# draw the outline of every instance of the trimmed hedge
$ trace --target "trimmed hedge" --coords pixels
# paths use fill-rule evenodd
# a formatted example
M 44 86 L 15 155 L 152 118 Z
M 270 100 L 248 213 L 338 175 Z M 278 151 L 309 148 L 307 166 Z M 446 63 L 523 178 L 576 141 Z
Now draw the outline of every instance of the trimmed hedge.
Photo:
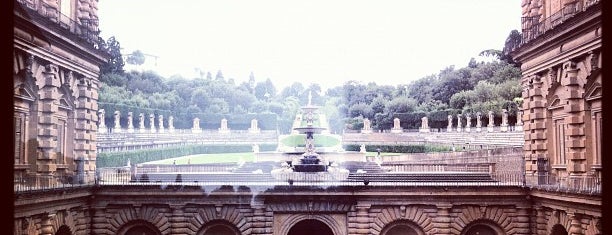
M 419 153 L 436 152 L 440 152 L 451 151 L 451 147 L 447 146 L 426 144 L 418 144 L 412 145 L 366 145 L 366 151 L 371 152 L 377 152 L 379 148 L 381 152 L 398 153 Z M 360 145 L 350 144 L 352 145 L 345 145 L 344 149 L 348 151 L 360 151 Z
M 131 165 L 136 164 L 153 161 L 196 154 L 223 153 L 248 152 L 252 151 L 252 145 L 188 145 L 186 146 L 181 146 L 164 148 L 135 150 L 131 151 L 113 152 L 105 152 L 97 154 L 96 165 L 98 168 L 107 167 L 116 167 L 125 166 L 129 158 Z M 273 151 L 277 148 L 277 144 L 263 144 L 259 146 L 261 151 Z

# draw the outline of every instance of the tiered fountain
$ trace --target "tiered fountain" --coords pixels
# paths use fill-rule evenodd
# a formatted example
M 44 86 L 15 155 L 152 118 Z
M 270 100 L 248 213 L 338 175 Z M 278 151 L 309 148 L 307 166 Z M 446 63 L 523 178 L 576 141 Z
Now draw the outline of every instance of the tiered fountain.
M 289 162 L 282 162 L 283 168 L 272 170 L 271 175 L 277 179 L 293 181 L 314 181 L 337 180 L 342 180 L 348 177 L 349 171 L 345 169 L 339 168 L 332 162 L 321 156 L 315 151 L 315 147 L 314 134 L 319 134 L 327 128 L 317 127 L 313 125 L 314 121 L 314 114 L 318 107 L 311 104 L 312 95 L 309 92 L 308 104 L 302 108 L 305 117 L 306 125 L 292 128 L 300 134 L 306 134 L 304 152 L 300 158 L 296 157 Z

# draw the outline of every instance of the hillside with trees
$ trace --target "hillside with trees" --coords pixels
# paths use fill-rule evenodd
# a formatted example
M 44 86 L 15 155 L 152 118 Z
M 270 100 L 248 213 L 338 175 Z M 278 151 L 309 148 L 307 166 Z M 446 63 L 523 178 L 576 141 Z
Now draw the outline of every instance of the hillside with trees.
M 491 59 L 486 62 L 478 62 L 473 58 L 463 68 L 447 67 L 436 73 L 418 79 L 406 78 L 409 83 L 393 86 L 377 84 L 373 82 L 365 84 L 358 81 L 347 81 L 342 85 L 322 91 L 320 84 L 303 84 L 298 81 L 287 87 L 277 88 L 270 79 L 258 79 L 252 72 L 247 82 L 237 84 L 234 78 L 226 78 L 220 70 L 215 73 L 200 71 L 200 76 L 187 78 L 176 75 L 166 79 L 152 71 L 133 71 L 127 72 L 123 70 L 124 62 L 119 51 L 120 43 L 113 36 L 107 40 L 105 47 L 111 56 L 107 64 L 102 67 L 99 107 L 110 114 L 117 110 L 121 112 L 122 126 L 126 125 L 127 112 L 132 112 L 135 120 L 141 112 L 147 117 L 151 114 L 169 116 L 174 116 L 174 127 L 181 129 L 191 129 L 193 118 L 198 117 L 202 128 L 215 129 L 219 127 L 221 118 L 226 118 L 230 129 L 248 129 L 251 119 L 255 118 L 259 120 L 259 127 L 265 130 L 277 130 L 284 134 L 289 132 L 295 114 L 299 107 L 307 103 L 308 92 L 312 93 L 312 104 L 321 106 L 329 121 L 331 133 L 340 133 L 346 130 L 359 130 L 363 125 L 363 121 L 366 117 L 372 121 L 372 127 L 378 131 L 392 128 L 394 118 L 399 118 L 404 129 L 415 129 L 419 127 L 422 117 L 428 116 L 430 128 L 446 128 L 448 115 L 483 113 L 483 121 L 488 122 L 486 115 L 490 110 L 494 112 L 496 125 L 500 124 L 502 108 L 508 110 L 511 124 L 516 120 L 516 112 L 521 104 L 520 71 L 519 66 L 499 50 L 484 50 L 480 55 Z M 128 63 L 143 63 L 142 58 L 128 57 Z M 505 44 L 513 42 L 516 32 L 512 31 Z M 112 115 L 106 115 L 106 124 L 112 123 Z

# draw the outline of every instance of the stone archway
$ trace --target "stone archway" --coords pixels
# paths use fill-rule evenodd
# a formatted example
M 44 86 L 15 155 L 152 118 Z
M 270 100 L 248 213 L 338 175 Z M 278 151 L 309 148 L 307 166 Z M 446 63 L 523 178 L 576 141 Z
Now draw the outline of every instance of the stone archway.
M 327 232 L 321 234 L 342 235 L 347 235 L 347 225 L 342 222 L 346 221 L 346 217 L 344 215 L 336 214 L 292 214 L 290 215 L 278 215 L 278 216 L 273 223 L 282 225 L 276 228 L 275 229 L 274 234 L 286 235 L 293 234 L 301 234 L 294 232 L 298 230 L 293 228 L 297 225 L 300 224 L 298 228 L 299 228 L 305 224 L 310 225 L 313 227 L 324 227 L 328 228 L 332 232 L 327 233 Z M 309 235 L 313 235 L 318 233 L 306 233 Z M 307 221 L 308 222 L 301 223 L 303 221 Z
M 288 233 L 286 234 L 289 235 L 314 235 L 312 234 L 321 235 L 334 235 L 330 227 L 329 227 L 324 223 L 318 220 L 314 219 L 306 219 L 297 223 L 290 228 Z
M 382 229 L 380 234 L 383 235 L 425 235 L 425 234 L 422 229 L 417 225 L 409 221 L 405 221 L 401 220 L 392 223 L 386 226 Z
M 58 230 L 56 231 L 55 235 L 72 235 L 71 231 L 69 227 L 65 225 L 61 225 L 63 226 L 60 226 Z
M 568 233 L 567 231 L 562 225 L 558 224 L 553 226 L 551 231 L 551 235 L 568 235 Z
M 223 221 L 214 221 L 206 224 L 197 234 L 200 235 L 239 235 L 241 234 L 239 230 L 233 225 L 227 222 Z
M 146 221 L 140 220 L 135 220 L 137 221 L 132 221 L 125 225 L 120 229 L 119 230 L 117 234 L 122 235 L 161 235 L 161 232 L 152 224 Z
M 465 227 L 461 233 L 461 235 L 502 235 L 506 234 L 500 227 L 493 223 L 489 221 L 483 220 L 477 220 Z

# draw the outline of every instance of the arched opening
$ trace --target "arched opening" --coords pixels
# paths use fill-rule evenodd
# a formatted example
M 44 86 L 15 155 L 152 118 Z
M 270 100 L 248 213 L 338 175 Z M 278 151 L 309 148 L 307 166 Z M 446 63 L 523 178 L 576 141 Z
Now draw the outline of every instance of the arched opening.
M 240 233 L 237 228 L 233 225 L 229 223 L 222 221 L 213 221 L 215 222 L 210 222 L 199 231 L 198 235 L 239 235 Z
M 324 223 L 318 220 L 312 219 L 307 219 L 299 222 L 294 225 L 289 231 L 287 235 L 334 235 L 334 234 L 330 228 Z
M 465 235 L 496 235 L 497 233 L 490 227 L 486 225 L 482 224 L 478 224 L 471 227 L 466 231 Z
M 125 225 L 119 230 L 117 234 L 124 235 L 161 235 L 161 232 L 152 224 L 146 221 L 138 220 L 137 221 L 133 221 Z
M 410 221 L 405 221 L 401 220 L 389 224 L 385 226 L 386 227 L 382 229 L 380 234 L 385 235 L 425 235 L 425 234 L 421 227 L 417 225 Z
M 551 235 L 568 235 L 568 233 L 567 231 L 562 225 L 558 224 L 552 227 Z
M 71 235 L 71 232 L 69 227 L 65 225 L 61 225 L 63 226 L 60 226 L 58 230 L 56 231 L 55 235 Z
M 504 231 L 493 222 L 491 221 L 487 221 L 479 220 L 474 222 L 473 222 L 466 227 L 461 234 L 464 235 L 500 235 L 505 234 Z

